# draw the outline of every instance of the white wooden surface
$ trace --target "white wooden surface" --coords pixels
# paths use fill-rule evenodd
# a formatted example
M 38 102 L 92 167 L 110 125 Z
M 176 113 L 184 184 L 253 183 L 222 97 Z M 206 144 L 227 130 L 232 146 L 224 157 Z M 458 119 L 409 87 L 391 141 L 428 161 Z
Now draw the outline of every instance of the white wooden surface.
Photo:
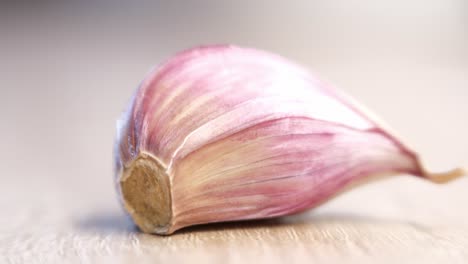
M 132 263 L 136 260 L 151 263 L 334 263 L 468 263 L 468 178 L 444 186 L 434 185 L 405 175 L 361 187 L 343 195 L 315 210 L 297 216 L 273 220 L 213 225 L 189 228 L 169 237 L 146 235 L 137 231 L 119 208 L 113 187 L 112 152 L 115 120 L 137 84 L 149 67 L 175 51 L 201 43 L 230 42 L 274 51 L 308 66 L 373 109 L 392 125 L 413 147 L 421 152 L 430 168 L 437 170 L 468 163 L 468 44 L 466 3 L 462 1 L 382 1 L 299 1 L 295 4 L 275 4 L 251 1 L 183 3 L 145 3 L 117 6 L 110 2 L 65 4 L 55 1 L 25 5 L 0 4 L 0 166 L 0 263 Z

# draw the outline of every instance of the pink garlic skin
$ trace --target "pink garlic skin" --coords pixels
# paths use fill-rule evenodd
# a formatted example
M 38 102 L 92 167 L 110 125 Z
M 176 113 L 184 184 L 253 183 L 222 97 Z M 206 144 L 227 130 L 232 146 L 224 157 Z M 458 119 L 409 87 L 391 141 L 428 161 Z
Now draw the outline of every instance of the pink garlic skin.
M 252 49 L 221 45 L 196 48 L 180 53 L 149 73 L 136 92 L 130 105 L 119 124 L 116 148 L 117 181 L 124 165 L 128 164 L 143 152 L 152 154 L 165 164 L 171 183 L 172 211 L 173 215 L 169 233 L 186 226 L 204 223 L 274 217 L 296 213 L 315 206 L 328 199 L 352 183 L 375 174 L 390 173 L 406 173 L 420 176 L 424 174 L 416 155 L 341 95 L 328 87 L 305 69 L 276 55 Z

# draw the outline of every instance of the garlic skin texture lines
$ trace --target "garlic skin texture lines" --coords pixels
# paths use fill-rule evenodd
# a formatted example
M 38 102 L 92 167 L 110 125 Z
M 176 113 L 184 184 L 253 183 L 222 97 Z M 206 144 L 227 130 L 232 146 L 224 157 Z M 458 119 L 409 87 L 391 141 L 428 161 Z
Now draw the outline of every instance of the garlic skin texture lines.
M 225 45 L 194 48 L 176 55 L 149 73 L 135 93 L 127 110 L 119 121 L 115 152 L 117 189 L 125 208 L 142 231 L 150 233 L 168 234 L 187 226 L 206 223 L 275 217 L 300 212 L 318 205 L 348 187 L 377 174 L 402 173 L 410 174 L 437 182 L 445 182 L 463 175 L 464 171 L 460 169 L 440 174 L 432 174 L 425 171 L 415 153 L 404 145 L 379 122 L 346 96 L 328 87 L 305 69 L 279 56 L 262 51 Z

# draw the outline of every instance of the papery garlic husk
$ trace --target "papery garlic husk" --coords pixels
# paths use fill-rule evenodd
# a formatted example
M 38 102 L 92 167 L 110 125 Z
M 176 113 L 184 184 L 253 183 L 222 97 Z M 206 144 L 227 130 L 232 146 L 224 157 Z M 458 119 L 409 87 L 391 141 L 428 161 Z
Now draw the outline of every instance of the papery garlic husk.
M 196 48 L 180 53 L 149 73 L 136 92 L 127 111 L 119 122 L 116 144 L 116 182 L 125 208 L 142 231 L 160 234 L 170 234 L 183 227 L 205 223 L 264 218 L 293 214 L 320 204 L 352 184 L 378 174 L 401 173 L 414 175 L 436 182 L 446 182 L 465 173 L 461 169 L 439 174 L 430 174 L 423 169 L 417 155 L 401 142 L 370 114 L 346 96 L 330 88 L 303 68 L 276 55 L 261 51 L 233 46 L 208 46 Z

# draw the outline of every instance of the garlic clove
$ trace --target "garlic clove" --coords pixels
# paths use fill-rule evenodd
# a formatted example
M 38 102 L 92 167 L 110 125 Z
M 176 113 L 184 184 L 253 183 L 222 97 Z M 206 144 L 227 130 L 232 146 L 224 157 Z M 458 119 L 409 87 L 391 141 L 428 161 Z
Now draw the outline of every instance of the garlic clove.
M 417 155 L 397 139 L 383 123 L 350 98 L 328 87 L 302 68 L 278 56 L 260 51 L 230 46 L 210 46 L 190 50 L 177 55 L 150 73 L 141 84 L 119 124 L 116 143 L 116 169 L 118 188 L 125 208 L 144 232 L 167 234 L 186 226 L 205 223 L 274 217 L 298 212 L 314 207 L 350 186 L 377 174 L 404 173 L 419 176 L 438 183 L 446 182 L 467 173 L 460 169 L 441 174 L 428 173 L 421 165 Z
M 295 213 L 320 203 L 348 184 L 371 174 L 386 172 L 410 172 L 415 166 L 414 161 L 411 157 L 400 154 L 398 147 L 379 134 L 356 131 L 348 128 L 341 128 L 318 121 L 313 121 L 301 118 L 284 118 L 255 126 L 201 149 L 195 154 L 181 160 L 175 171 L 173 182 L 174 201 L 178 201 L 173 209 L 176 229 L 179 222 L 195 224 L 202 223 L 245 219 L 264 218 Z M 227 210 L 220 214 L 220 208 Z

